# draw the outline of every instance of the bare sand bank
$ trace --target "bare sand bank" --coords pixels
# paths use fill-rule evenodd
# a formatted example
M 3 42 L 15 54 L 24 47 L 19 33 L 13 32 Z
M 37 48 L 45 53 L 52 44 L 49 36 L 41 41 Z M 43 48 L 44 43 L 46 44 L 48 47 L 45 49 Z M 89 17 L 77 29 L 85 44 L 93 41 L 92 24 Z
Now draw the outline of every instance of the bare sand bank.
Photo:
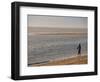
M 34 64 L 31 66 L 47 66 L 60 65 L 73 65 L 77 64 L 75 65 L 82 64 L 87 64 L 88 62 L 88 60 L 87 55 L 82 55 L 80 56 L 75 56 L 71 57 L 67 58 L 69 57 L 66 58 L 53 60 L 44 62 L 45 63 Z

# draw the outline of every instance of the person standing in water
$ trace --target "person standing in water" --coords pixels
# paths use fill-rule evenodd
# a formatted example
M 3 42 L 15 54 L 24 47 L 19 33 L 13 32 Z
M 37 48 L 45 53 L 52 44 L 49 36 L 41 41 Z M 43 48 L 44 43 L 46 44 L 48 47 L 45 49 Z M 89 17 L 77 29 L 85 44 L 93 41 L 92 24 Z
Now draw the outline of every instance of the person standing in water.
M 81 45 L 80 42 L 77 48 L 78 52 L 78 55 L 81 55 Z

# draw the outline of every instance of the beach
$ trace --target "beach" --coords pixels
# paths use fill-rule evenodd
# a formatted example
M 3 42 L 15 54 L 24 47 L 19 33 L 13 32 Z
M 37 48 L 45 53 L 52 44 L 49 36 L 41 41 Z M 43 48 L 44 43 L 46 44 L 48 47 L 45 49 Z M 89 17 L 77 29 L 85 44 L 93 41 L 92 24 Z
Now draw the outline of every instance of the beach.
M 45 63 L 49 61 L 54 60 L 61 58 L 61 59 L 64 58 L 68 58 L 74 56 L 78 55 L 77 54 L 77 45 L 78 47 L 80 41 L 81 45 L 82 48 L 81 51 L 82 54 L 87 53 L 87 37 L 84 35 L 76 35 L 78 36 L 74 35 L 73 36 L 71 35 L 66 35 L 62 34 L 64 35 L 29 35 L 28 38 L 29 38 L 28 41 L 28 65 L 31 66 L 32 64 L 36 64 L 41 63 L 41 62 L 45 64 Z
M 81 60 L 83 59 L 86 59 L 86 57 L 84 58 L 83 55 L 87 54 L 87 33 L 86 29 L 72 28 L 71 29 L 65 28 L 43 28 L 43 26 L 41 30 L 41 28 L 30 28 L 28 31 L 28 66 L 36 65 L 40 66 L 47 65 L 61 65 L 70 64 L 74 64 L 75 61 L 75 65 L 76 64 L 79 64 L 79 60 L 78 63 L 77 62 L 77 60 L 81 58 Z M 77 48 L 79 44 L 80 43 L 82 48 L 81 49 L 81 53 L 82 57 L 78 57 L 76 58 L 78 52 Z M 80 65 L 83 61 L 84 64 L 85 61 L 86 60 L 82 61 L 80 61 Z M 72 61 L 73 59 L 74 56 L 74 60 L 73 62 Z M 72 57 L 71 59 L 69 58 Z
M 87 59 L 88 51 L 87 53 L 88 44 L 88 40 L 87 17 L 80 17 L 64 16 L 60 16 L 38 15 L 28 15 L 27 37 L 27 66 L 43 66 L 58 65 L 62 65 L 79 64 L 86 64 L 88 57 Z M 81 54 L 81 56 L 78 56 L 79 50 Z M 80 48 L 78 48 L 78 47 L 80 43 Z
M 86 64 L 88 63 L 88 59 L 86 54 L 82 55 L 84 54 L 80 55 L 73 56 L 68 58 L 58 59 L 47 61 L 46 61 L 39 63 L 31 65 L 33 66 L 52 66 L 55 65 L 53 66 L 60 65 L 73 65 Z

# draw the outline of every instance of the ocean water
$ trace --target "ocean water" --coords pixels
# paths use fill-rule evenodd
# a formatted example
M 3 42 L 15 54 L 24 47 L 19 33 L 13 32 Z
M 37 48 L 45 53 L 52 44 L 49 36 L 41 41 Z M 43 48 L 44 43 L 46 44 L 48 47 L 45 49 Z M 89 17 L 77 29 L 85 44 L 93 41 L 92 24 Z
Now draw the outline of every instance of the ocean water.
M 87 34 L 79 35 L 34 35 L 30 34 L 29 36 L 28 34 L 28 65 L 34 64 L 47 61 L 57 59 L 68 57 L 72 56 L 77 55 L 77 51 L 78 53 L 77 48 L 78 44 L 81 43 L 81 49 L 82 47 L 81 52 L 82 54 L 87 53 Z

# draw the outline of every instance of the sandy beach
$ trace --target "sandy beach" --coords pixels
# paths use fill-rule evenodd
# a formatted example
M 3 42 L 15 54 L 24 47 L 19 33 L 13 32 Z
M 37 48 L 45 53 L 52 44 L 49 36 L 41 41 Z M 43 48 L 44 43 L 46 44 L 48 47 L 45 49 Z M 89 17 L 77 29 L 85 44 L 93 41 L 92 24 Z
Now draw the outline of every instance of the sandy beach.
M 59 59 L 48 61 L 41 63 L 31 65 L 34 66 L 47 66 L 60 65 L 74 65 L 77 64 L 75 65 L 82 64 L 87 64 L 88 62 L 87 58 L 88 60 L 87 55 L 82 55 L 80 56 L 76 56 L 67 58 Z

